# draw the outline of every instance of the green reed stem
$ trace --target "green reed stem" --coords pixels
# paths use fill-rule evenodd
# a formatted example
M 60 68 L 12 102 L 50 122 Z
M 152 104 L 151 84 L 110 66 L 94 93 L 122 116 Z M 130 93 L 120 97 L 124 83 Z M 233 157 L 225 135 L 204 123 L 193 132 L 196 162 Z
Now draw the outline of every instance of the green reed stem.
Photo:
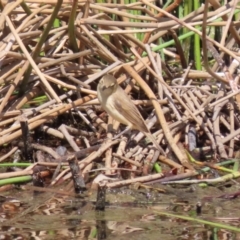
M 42 46 L 45 42 L 56 18 L 61 7 L 63 0 L 58 0 L 52 14 L 46 27 L 43 32 L 43 33 L 38 42 L 33 52 L 32 56 L 33 60 L 37 60 L 36 59 L 39 55 L 41 51 Z M 30 75 L 32 71 L 32 66 L 29 66 L 27 70 L 24 75 L 24 77 L 19 89 L 19 96 L 23 96 L 26 90 L 28 85 L 28 81 L 30 77 Z

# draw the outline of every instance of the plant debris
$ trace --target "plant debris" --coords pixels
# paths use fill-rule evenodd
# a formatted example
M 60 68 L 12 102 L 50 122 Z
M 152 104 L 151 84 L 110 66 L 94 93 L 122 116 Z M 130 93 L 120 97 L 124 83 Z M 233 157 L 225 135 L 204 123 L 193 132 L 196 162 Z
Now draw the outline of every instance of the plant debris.
M 97 3 L 86 1 L 47 1 L 28 0 L 7 2 L 0 1 L 1 12 L 0 19 L 0 125 L 1 165 L 7 164 L 11 171 L 0 173 L 0 186 L 32 181 L 32 176 L 39 174 L 47 187 L 64 182 L 72 176 L 67 162 L 78 160 L 79 171 L 74 173 L 75 178 L 80 176 L 81 187 L 92 180 L 101 172 L 112 179 L 105 187 L 125 186 L 135 182 L 148 183 L 154 181 L 179 183 L 181 179 L 192 177 L 187 183 L 207 182 L 213 184 L 239 177 L 238 166 L 239 152 L 240 121 L 239 117 L 240 91 L 238 87 L 239 77 L 236 73 L 240 60 L 238 51 L 230 50 L 236 44 L 240 45 L 240 39 L 237 29 L 237 23 L 231 18 L 227 18 L 226 13 L 233 13 L 236 8 L 235 1 L 229 1 L 227 5 L 219 6 L 213 5 L 211 9 L 206 5 L 180 19 L 171 14 L 177 6 L 173 5 L 164 10 L 152 2 L 144 0 L 129 4 Z M 142 133 L 134 130 L 130 134 L 114 139 L 117 134 L 125 128 L 107 114 L 100 106 L 96 94 L 96 89 L 99 79 L 107 73 L 113 75 L 124 90 L 129 94 L 139 110 L 151 132 L 163 150 L 165 154 L 160 153 Z M 190 41 L 179 39 L 183 29 L 192 36 L 198 36 L 202 44 L 201 68 L 190 60 L 192 50 Z M 220 42 L 206 32 L 211 28 L 224 28 Z M 220 175 L 208 174 L 209 169 L 224 164 L 230 167 L 221 169 Z M 204 169 L 200 169 L 202 160 L 212 163 Z M 11 159 L 17 150 L 21 150 L 21 158 Z M 28 167 L 21 164 L 30 158 L 31 162 Z M 228 171 L 226 177 L 221 176 L 222 171 Z M 66 147 L 63 154 L 58 147 Z M 18 168 L 25 166 L 24 171 Z

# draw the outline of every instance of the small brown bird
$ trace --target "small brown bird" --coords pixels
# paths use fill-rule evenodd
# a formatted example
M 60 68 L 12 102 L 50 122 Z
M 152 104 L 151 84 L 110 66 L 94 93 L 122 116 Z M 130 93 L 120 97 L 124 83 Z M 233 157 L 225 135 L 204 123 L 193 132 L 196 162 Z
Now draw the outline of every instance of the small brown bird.
M 145 122 L 137 108 L 125 92 L 118 84 L 116 79 L 111 75 L 104 75 L 99 82 L 97 89 L 97 93 L 99 101 L 104 110 L 114 119 L 118 121 L 123 124 L 127 125 L 129 127 L 126 129 L 136 129 L 144 133 L 151 141 L 159 151 L 165 154 L 163 150 L 156 141 L 146 125 Z

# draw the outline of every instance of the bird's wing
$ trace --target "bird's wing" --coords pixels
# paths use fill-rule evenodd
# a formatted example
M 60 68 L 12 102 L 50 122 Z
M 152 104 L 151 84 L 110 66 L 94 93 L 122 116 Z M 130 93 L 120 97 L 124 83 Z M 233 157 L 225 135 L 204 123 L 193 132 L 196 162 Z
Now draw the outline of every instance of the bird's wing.
M 122 98 L 128 98 L 128 101 L 121 101 L 121 99 L 117 98 L 115 98 L 114 104 L 116 109 L 130 122 L 132 123 L 133 127 L 134 128 L 135 128 L 142 132 L 149 132 L 149 131 L 140 113 L 137 108 L 128 96 L 124 91 L 125 90 L 121 89 L 122 94 Z

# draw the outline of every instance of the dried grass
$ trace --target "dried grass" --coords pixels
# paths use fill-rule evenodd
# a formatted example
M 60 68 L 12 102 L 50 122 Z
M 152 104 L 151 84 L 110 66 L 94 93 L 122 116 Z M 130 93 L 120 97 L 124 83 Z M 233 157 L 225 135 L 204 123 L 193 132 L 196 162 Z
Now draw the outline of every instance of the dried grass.
M 21 137 L 22 133 L 20 127 L 19 118 L 23 113 L 28 119 L 29 130 L 35 129 L 60 115 L 70 111 L 76 111 L 89 127 L 91 137 L 103 130 L 109 130 L 109 126 L 99 117 L 100 111 L 96 109 L 96 86 L 99 78 L 108 72 L 117 77 L 119 83 L 125 82 L 125 90 L 139 100 L 145 118 L 154 106 L 157 117 L 150 117 L 149 124 L 155 127 L 155 135 L 168 154 L 173 152 L 179 164 L 170 159 L 166 162 L 171 166 L 179 168 L 183 166 L 193 170 L 184 151 L 184 147 L 193 151 L 210 150 L 222 159 L 232 158 L 239 149 L 239 101 L 238 76 L 233 75 L 240 62 L 239 52 L 231 50 L 232 45 L 240 43 L 238 31 L 239 22 L 227 17 L 227 13 L 233 15 L 237 1 L 230 1 L 227 5 L 221 6 L 214 0 L 208 2 L 215 7 L 208 9 L 203 6 L 181 19 L 176 18 L 169 12 L 178 7 L 173 5 L 166 11 L 157 7 L 153 1 L 142 1 L 131 4 L 93 3 L 85 1 L 48 1 L 26 0 L 28 1 L 1 2 L 3 9 L 0 16 L 0 116 L 1 120 L 0 145 L 3 145 Z M 131 158 L 140 163 L 153 163 L 160 157 L 152 151 L 139 150 L 140 146 L 129 149 L 123 137 L 115 153 L 106 151 L 106 167 L 111 169 L 107 174 L 112 174 L 122 160 Z M 185 51 L 175 32 L 184 27 L 202 37 L 203 53 L 202 64 L 206 70 L 195 70 L 185 57 Z M 175 40 L 176 52 L 171 52 L 171 49 L 163 49 L 162 52 L 167 60 L 163 61 L 152 49 L 161 49 L 161 46 L 154 45 L 159 38 L 168 39 L 170 35 Z M 224 27 L 221 41 L 218 42 L 205 33 L 208 26 Z M 37 107 L 25 108 L 26 104 L 43 95 L 49 100 Z M 174 72 L 169 63 L 174 60 L 181 70 Z M 215 65 L 209 66 L 209 50 L 215 60 Z M 59 26 L 52 29 L 51 20 L 59 21 Z M 230 58 L 229 67 L 225 66 L 223 56 Z M 134 139 L 138 142 L 143 136 L 140 132 Z M 88 163 L 89 165 L 99 154 L 100 149 Z M 113 122 L 113 129 L 118 130 L 118 123 Z M 198 137 L 202 142 L 201 144 L 193 144 Z M 63 137 L 62 133 L 55 131 L 56 137 Z M 129 10 L 138 11 L 139 15 L 129 13 Z M 139 33 L 144 33 L 144 39 L 140 40 Z M 72 95 L 79 96 L 77 100 L 71 99 Z M 147 97 L 151 100 L 144 104 L 142 97 L 145 101 Z M 112 119 L 108 118 L 108 123 L 112 124 Z M 86 146 L 92 145 L 86 140 Z M 112 137 L 109 131 L 107 137 Z M 223 20 L 215 21 L 218 17 Z

